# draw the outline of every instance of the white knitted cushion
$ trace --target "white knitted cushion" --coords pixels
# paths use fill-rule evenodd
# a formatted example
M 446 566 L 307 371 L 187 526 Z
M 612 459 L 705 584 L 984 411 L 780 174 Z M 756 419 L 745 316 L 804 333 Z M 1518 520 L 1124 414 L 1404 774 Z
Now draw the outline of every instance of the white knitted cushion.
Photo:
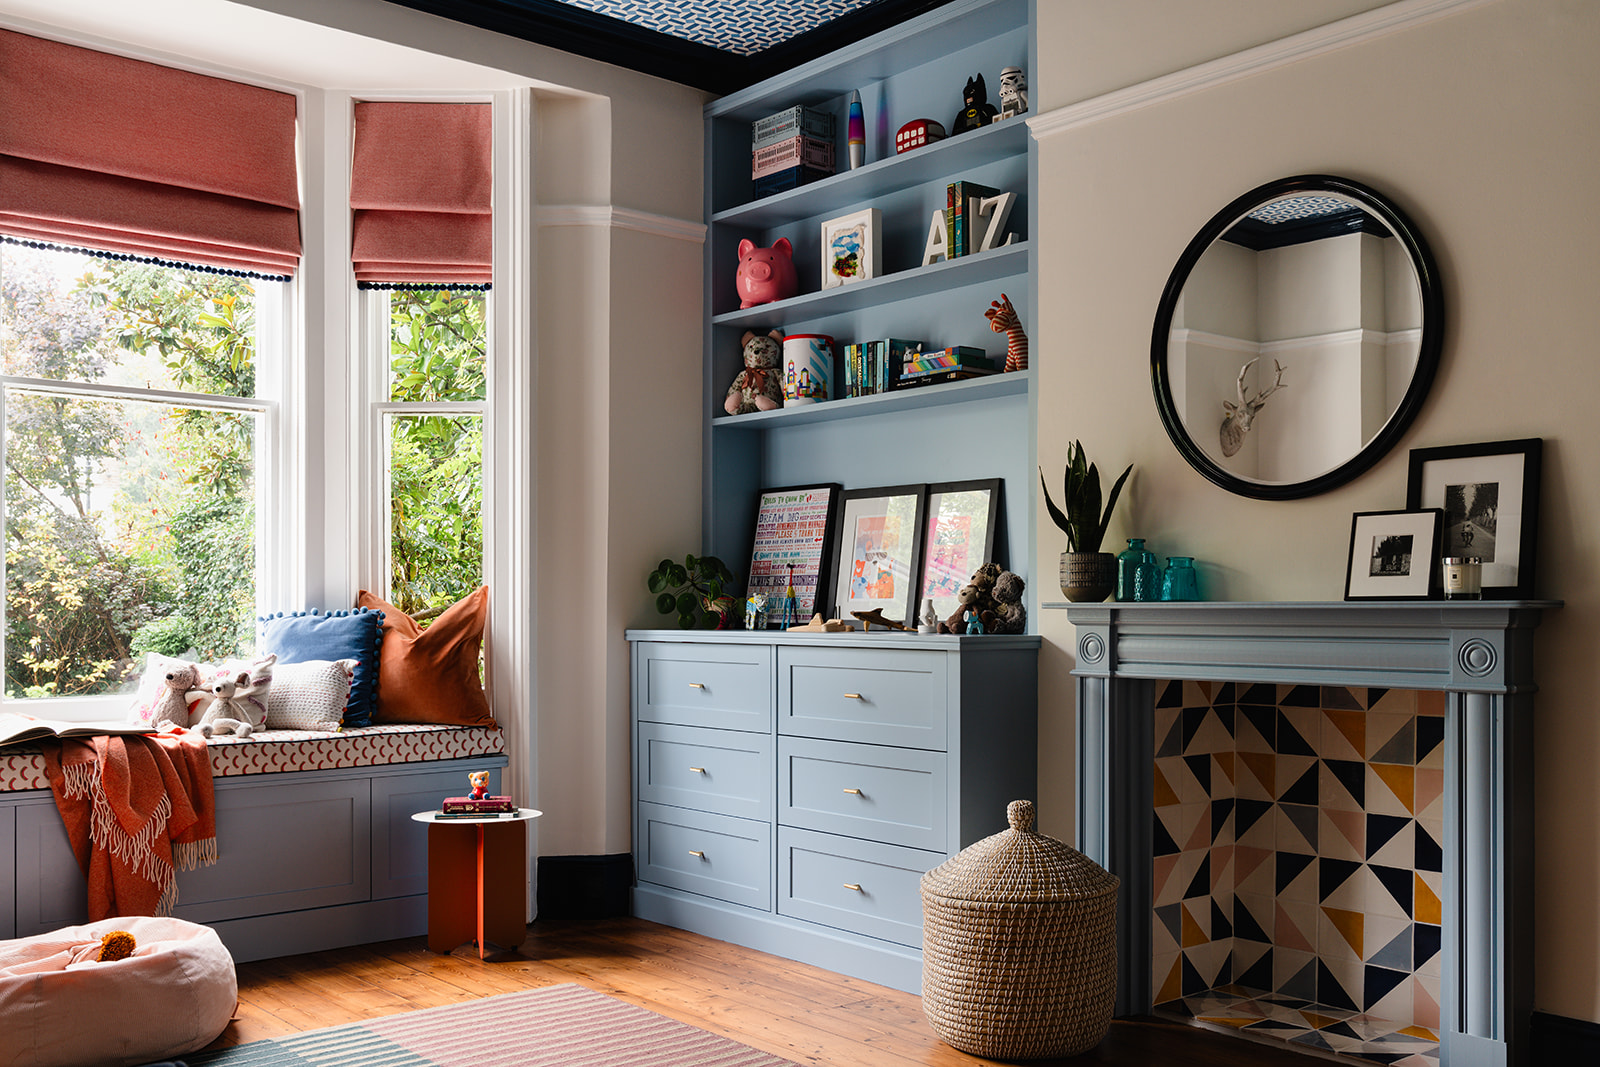
M 277 665 L 269 697 L 266 725 L 268 729 L 289 729 L 333 732 L 340 729 L 357 660 L 351 659 L 315 660 Z

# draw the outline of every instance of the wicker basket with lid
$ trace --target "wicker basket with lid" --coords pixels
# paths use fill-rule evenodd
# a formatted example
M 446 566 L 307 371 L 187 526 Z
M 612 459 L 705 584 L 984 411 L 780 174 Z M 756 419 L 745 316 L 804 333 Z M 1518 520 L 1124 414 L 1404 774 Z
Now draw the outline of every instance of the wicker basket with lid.
M 1009 829 L 979 841 L 921 877 L 924 926 L 922 1005 L 934 1032 L 951 1046 L 974 1055 L 997 1059 L 1025 1059 L 1076 1055 L 1099 1043 L 1109 1027 L 1116 991 L 1116 891 L 1121 881 L 1066 844 L 1034 832 L 1034 805 L 1021 799 L 1007 806 Z

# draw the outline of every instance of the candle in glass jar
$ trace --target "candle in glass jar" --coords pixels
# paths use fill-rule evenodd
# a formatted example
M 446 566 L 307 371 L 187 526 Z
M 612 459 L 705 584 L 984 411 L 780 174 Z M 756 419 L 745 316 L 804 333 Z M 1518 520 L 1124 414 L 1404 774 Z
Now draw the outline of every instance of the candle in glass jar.
M 1445 599 L 1481 599 L 1481 559 L 1477 557 L 1447 557 L 1442 560 L 1442 582 Z

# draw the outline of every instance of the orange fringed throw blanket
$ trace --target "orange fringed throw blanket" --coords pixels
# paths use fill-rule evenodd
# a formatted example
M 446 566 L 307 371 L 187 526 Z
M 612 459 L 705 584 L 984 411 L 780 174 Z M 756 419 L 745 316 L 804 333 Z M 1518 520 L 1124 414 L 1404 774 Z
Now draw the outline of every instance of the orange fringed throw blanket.
M 215 815 L 211 769 L 205 739 L 197 733 L 180 731 L 146 735 L 97 735 L 84 739 L 61 739 L 44 743 L 46 767 L 52 790 L 79 865 L 88 881 L 88 915 L 91 922 L 117 915 L 169 915 L 177 900 L 175 869 L 193 869 L 216 862 Z

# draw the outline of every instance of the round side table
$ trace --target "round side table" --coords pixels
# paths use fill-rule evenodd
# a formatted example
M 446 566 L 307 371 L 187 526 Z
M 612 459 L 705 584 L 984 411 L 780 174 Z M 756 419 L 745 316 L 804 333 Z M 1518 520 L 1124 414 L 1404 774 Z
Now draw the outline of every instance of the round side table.
M 527 823 L 543 814 L 537 809 L 519 808 L 512 814 L 442 818 L 437 810 L 415 813 L 410 818 L 428 824 L 428 949 L 447 954 L 463 943 L 475 940 L 480 958 L 490 955 L 490 944 L 507 951 L 519 947 L 526 938 L 526 891 Z

